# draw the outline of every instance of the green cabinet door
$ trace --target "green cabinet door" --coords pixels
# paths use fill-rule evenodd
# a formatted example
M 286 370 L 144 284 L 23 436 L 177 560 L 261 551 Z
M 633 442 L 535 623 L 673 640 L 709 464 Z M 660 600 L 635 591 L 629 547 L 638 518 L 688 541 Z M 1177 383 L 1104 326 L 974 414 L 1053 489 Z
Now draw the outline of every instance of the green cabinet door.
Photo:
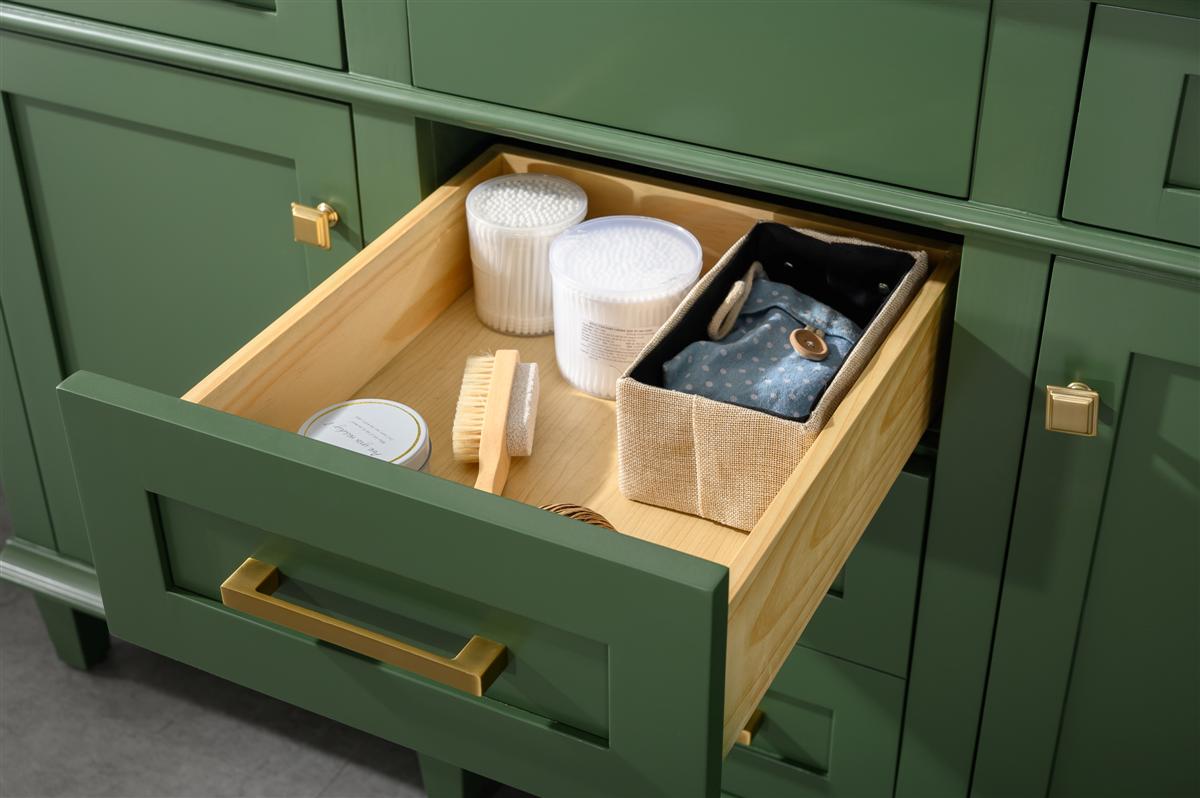
M 17 378 L 2 307 L 0 307 L 0 485 L 4 493 L 4 504 L 16 533 L 27 540 L 48 547 L 53 545 L 53 534 L 30 434 L 19 382 Z
M 1200 793 L 1200 533 L 1200 281 L 1170 284 L 1059 258 L 1054 267 L 996 635 L 973 788 L 978 796 L 1193 796 Z M 1091 439 L 1044 430 L 1045 385 L 1084 381 L 1101 394 L 1099 434 Z
M 888 2 L 701 2 L 583 0 L 555 3 L 526 0 L 409 0 L 408 7 L 412 80 L 421 87 L 707 146 L 956 196 L 967 196 L 987 35 L 989 3 L 978 0 L 892 0 Z
M 59 12 L 199 41 L 335 68 L 344 66 L 338 0 L 22 0 L 23 3 Z
M 53 388 L 69 373 L 88 369 L 178 396 L 345 261 L 362 245 L 351 119 L 347 106 L 11 34 L 0 36 L 0 83 L 6 124 L 0 126 L 0 154 L 4 256 L 0 294 L 59 551 L 87 562 L 91 558 Z M 293 242 L 289 203 L 331 202 L 341 216 L 328 252 Z
M 1080 101 L 1063 210 L 1064 218 L 1196 246 L 1200 245 L 1200 20 L 1131 9 L 1101 6 L 1095 13 Z

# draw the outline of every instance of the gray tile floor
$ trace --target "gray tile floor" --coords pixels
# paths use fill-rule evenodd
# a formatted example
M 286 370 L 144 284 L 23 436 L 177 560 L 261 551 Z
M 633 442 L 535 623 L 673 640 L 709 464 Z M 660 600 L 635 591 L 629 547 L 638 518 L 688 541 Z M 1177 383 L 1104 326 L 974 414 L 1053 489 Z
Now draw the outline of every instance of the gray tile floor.
M 424 796 L 415 753 L 116 639 L 106 660 L 87 674 L 70 669 L 57 660 L 29 592 L 0 581 L 0 797 L 22 796 L 323 796 L 348 798 Z M 7 514 L 0 505 L 0 541 L 10 536 Z M 496 798 L 520 798 L 525 794 L 504 788 Z

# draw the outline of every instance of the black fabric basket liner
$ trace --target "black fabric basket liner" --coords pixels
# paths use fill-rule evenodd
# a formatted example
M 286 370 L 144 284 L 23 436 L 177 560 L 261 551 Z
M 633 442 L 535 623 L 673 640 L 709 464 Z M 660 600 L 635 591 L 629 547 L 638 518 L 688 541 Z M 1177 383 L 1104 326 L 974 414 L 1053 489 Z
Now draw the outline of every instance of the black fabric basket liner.
M 893 292 L 914 265 L 912 253 L 862 244 L 826 241 L 798 232 L 787 225 L 771 222 L 762 222 L 754 226 L 742 244 L 705 292 L 699 296 L 681 321 L 668 331 L 658 344 L 644 354 L 628 376 L 646 385 L 663 387 L 663 365 L 694 341 L 707 339 L 707 325 L 735 282 L 741 279 L 755 261 L 762 262 L 767 279 L 789 285 L 837 310 L 865 330 Z

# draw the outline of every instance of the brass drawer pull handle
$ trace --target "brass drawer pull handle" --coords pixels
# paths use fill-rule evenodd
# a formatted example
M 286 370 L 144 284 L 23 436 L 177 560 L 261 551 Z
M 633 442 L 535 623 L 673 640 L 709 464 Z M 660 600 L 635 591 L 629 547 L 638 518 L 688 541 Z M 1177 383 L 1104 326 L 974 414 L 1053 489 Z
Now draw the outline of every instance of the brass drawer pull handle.
M 764 715 L 762 709 L 756 709 L 749 718 L 745 726 L 738 734 L 736 741 L 737 745 L 750 746 L 754 736 L 761 725 Z
M 476 696 L 482 696 L 506 666 L 507 651 L 505 646 L 478 636 L 472 636 L 459 653 L 451 659 L 414 647 L 372 631 L 342 621 L 327 615 L 276 598 L 272 594 L 281 582 L 277 567 L 248 557 L 221 585 L 221 597 L 224 605 L 363 655 L 376 659 Z
M 316 208 L 293 202 L 291 208 L 294 240 L 327 250 L 331 248 L 331 228 L 337 225 L 339 218 L 337 211 L 327 203 L 321 201 Z

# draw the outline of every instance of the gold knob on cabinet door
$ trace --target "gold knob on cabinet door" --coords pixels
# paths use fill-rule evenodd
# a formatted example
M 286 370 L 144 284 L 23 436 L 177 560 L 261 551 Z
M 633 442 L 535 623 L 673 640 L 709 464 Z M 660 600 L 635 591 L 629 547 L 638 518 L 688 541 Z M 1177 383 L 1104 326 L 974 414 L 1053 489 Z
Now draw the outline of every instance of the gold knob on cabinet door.
M 1097 435 L 1100 398 L 1098 393 L 1082 382 L 1072 382 L 1066 387 L 1047 385 L 1046 392 L 1046 404 L 1045 427 L 1047 431 L 1092 437 Z
M 315 208 L 294 202 L 291 205 L 294 236 L 295 241 L 315 246 L 327 250 L 331 248 L 330 229 L 338 223 L 339 215 L 328 203 L 322 202 Z

